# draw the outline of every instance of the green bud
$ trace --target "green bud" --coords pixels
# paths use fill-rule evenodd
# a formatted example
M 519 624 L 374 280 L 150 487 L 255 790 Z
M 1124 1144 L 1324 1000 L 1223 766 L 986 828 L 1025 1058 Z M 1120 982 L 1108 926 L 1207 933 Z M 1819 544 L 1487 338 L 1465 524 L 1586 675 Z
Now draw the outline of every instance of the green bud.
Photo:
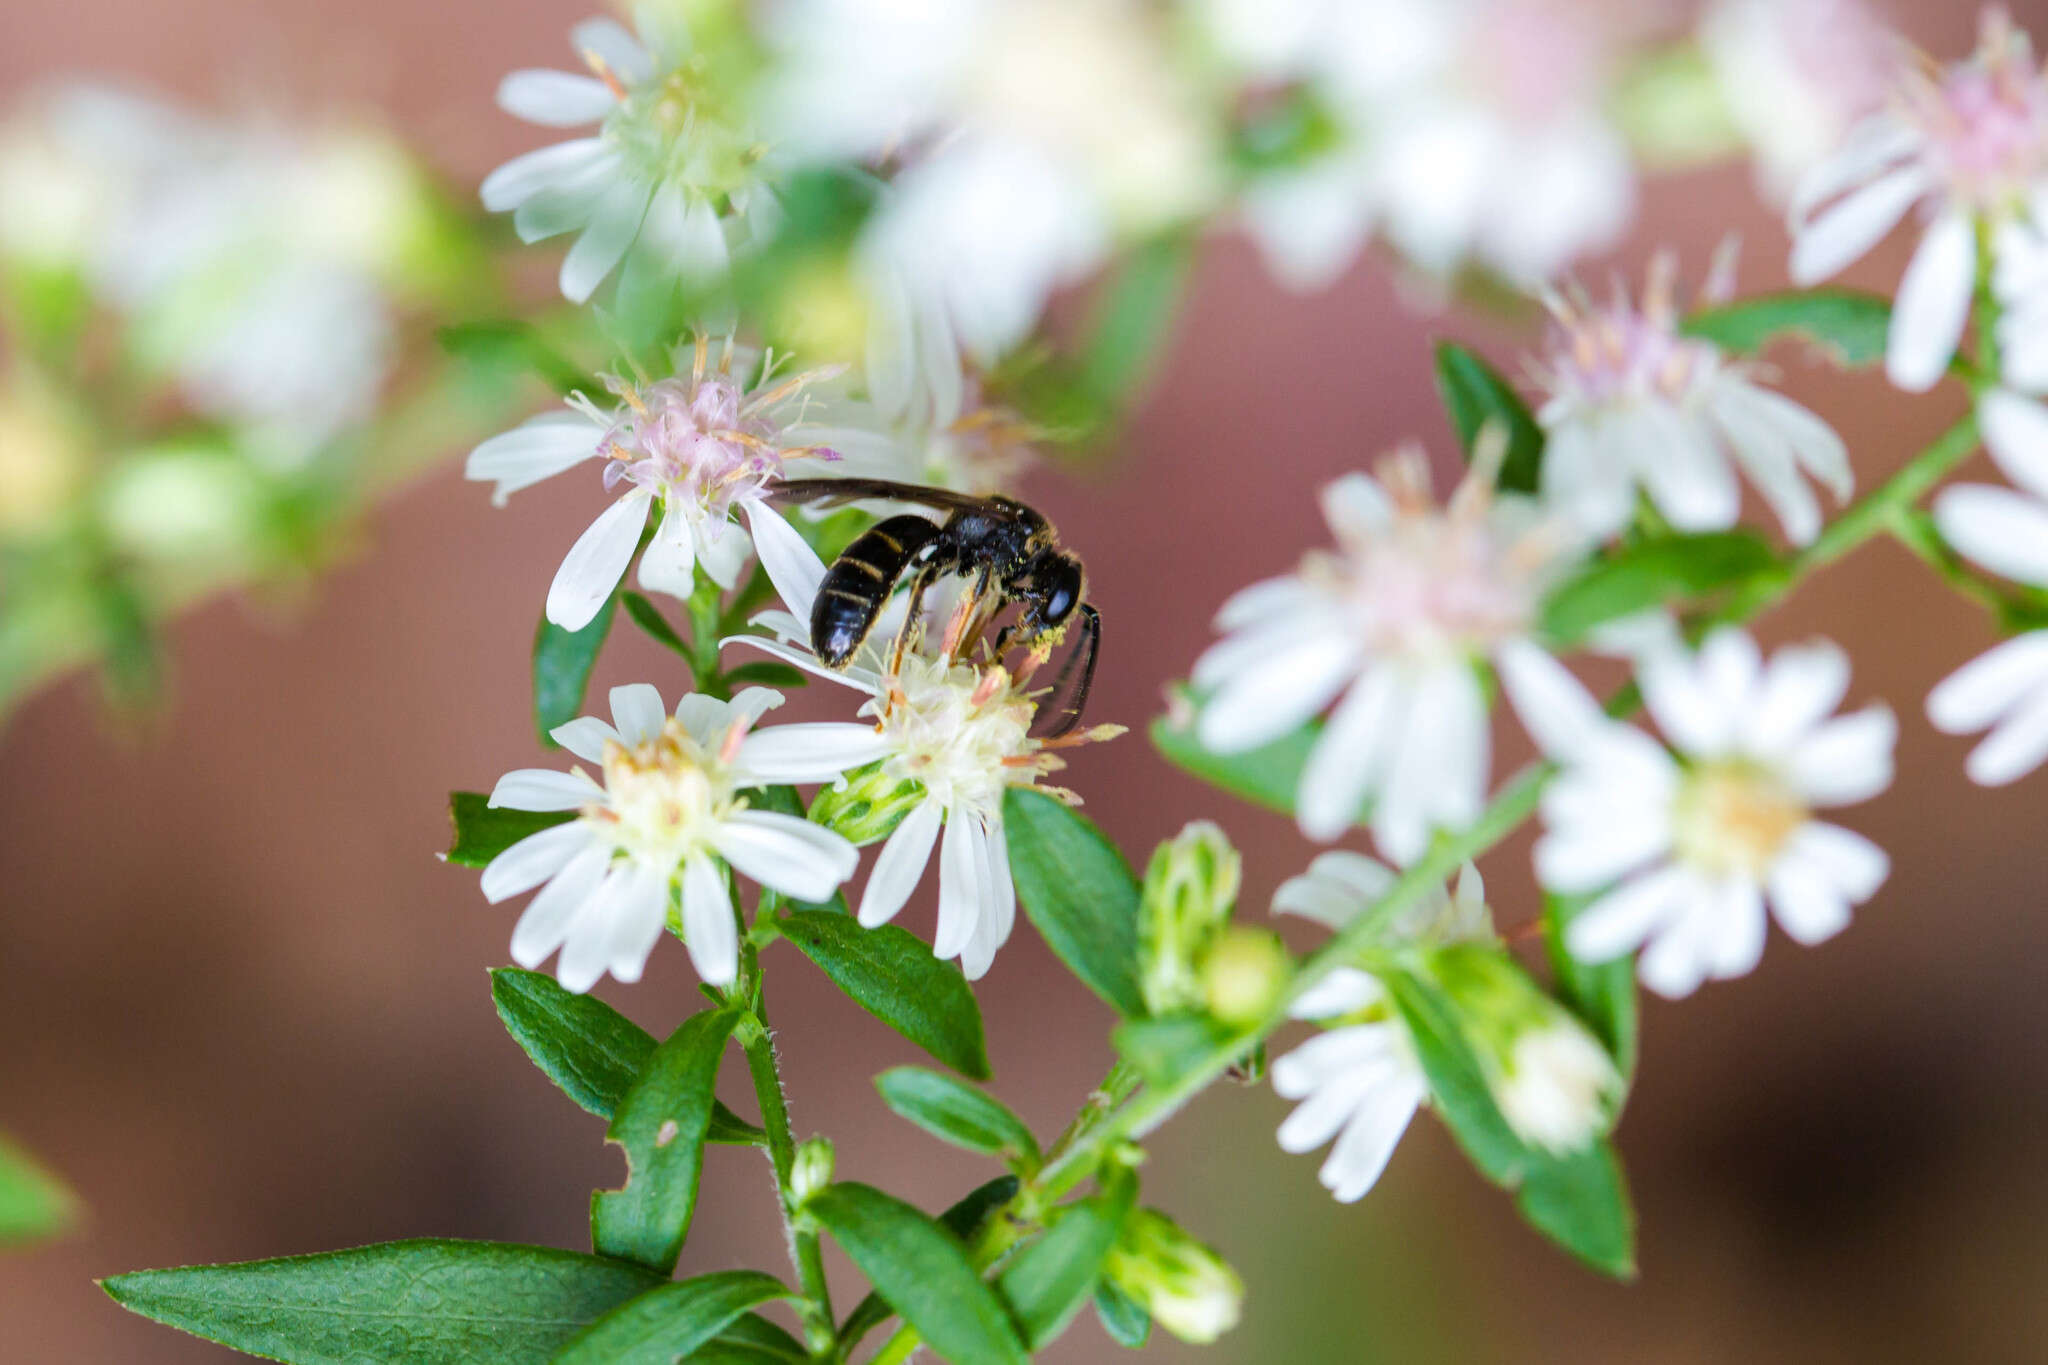
M 1157 848 L 1146 871 L 1140 912 L 1141 990 L 1149 1011 L 1157 1016 L 1203 1005 L 1202 963 L 1230 916 L 1240 886 L 1241 860 L 1218 825 L 1200 820 L 1187 825 L 1178 836 Z
M 1455 1005 L 1462 1029 L 1480 1064 L 1496 1104 L 1514 1132 L 1528 1144 L 1559 1155 L 1583 1149 L 1611 1128 L 1625 1081 L 1604 1045 L 1573 1015 L 1543 990 L 1499 948 L 1464 943 L 1430 954 L 1430 971 Z
M 790 1187 L 793 1201 L 800 1207 L 833 1181 L 836 1162 L 835 1149 L 830 1141 L 822 1137 L 813 1137 L 800 1145 L 794 1156 L 790 1178 Z
M 1215 944 L 1204 959 L 1201 986 L 1207 1011 L 1222 1022 L 1236 1026 L 1248 1026 L 1265 1018 L 1280 998 L 1293 972 L 1292 958 L 1277 935 L 1266 930 L 1232 926 Z
M 885 771 L 883 760 L 850 772 L 842 782 L 822 788 L 810 806 L 809 819 L 841 835 L 859 847 L 885 839 L 926 797 L 924 786 L 913 779 L 894 777 Z
M 1145 1308 L 1153 1320 L 1182 1340 L 1197 1344 L 1211 1343 L 1239 1321 L 1244 1290 L 1240 1277 L 1216 1252 L 1188 1234 L 1168 1217 L 1155 1209 L 1145 1208 L 1134 1211 L 1126 1222 L 1120 1241 L 1103 1263 L 1105 1276 L 1118 1288 Z

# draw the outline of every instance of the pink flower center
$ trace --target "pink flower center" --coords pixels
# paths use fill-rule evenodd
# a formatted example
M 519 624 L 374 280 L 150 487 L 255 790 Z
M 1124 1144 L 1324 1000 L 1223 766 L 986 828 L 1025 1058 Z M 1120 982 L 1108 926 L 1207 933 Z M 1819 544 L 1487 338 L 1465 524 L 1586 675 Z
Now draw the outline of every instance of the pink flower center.
M 1995 210 L 2024 193 L 2048 166 L 2048 85 L 2034 65 L 2028 41 L 1995 11 L 1988 15 L 1977 55 L 1948 69 L 1937 84 L 1927 83 L 1911 93 L 1912 116 L 1929 138 L 1929 167 L 1947 183 L 1951 198 L 1978 209 Z
M 776 443 L 777 429 L 770 421 L 743 413 L 743 391 L 731 377 L 715 373 L 698 380 L 676 378 L 659 381 L 642 392 L 627 392 L 628 407 L 604 439 L 613 454 L 605 476 L 607 489 L 627 480 L 669 499 L 682 499 L 722 516 L 737 499 L 760 492 L 779 475 L 782 452 Z
M 1543 368 L 1545 384 L 1554 396 L 1578 406 L 1594 408 L 1632 401 L 1655 400 L 1678 404 L 1686 402 L 1719 367 L 1721 357 L 1713 346 L 1679 336 L 1672 319 L 1658 309 L 1642 310 L 1624 300 L 1606 307 L 1561 319 L 1553 328 Z

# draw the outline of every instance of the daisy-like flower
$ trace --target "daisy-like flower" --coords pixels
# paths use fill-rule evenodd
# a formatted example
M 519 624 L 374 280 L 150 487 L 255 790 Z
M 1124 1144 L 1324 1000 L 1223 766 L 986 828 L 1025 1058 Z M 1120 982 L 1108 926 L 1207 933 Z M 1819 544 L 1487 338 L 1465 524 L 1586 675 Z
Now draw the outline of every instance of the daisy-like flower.
M 770 232 L 779 212 L 764 159 L 768 153 L 710 55 L 695 49 L 679 6 L 640 5 L 636 34 L 610 18 L 592 19 L 573 28 L 570 41 L 589 74 L 544 70 L 515 70 L 497 91 L 500 108 L 528 122 L 553 129 L 599 125 L 596 133 L 526 153 L 492 171 L 481 187 L 482 203 L 491 212 L 512 212 L 521 239 L 530 243 L 570 232 L 579 234 L 560 270 L 560 290 L 571 300 L 582 303 L 623 263 L 621 294 L 716 281 L 727 268 L 737 222 L 753 235 Z
M 1928 224 L 1900 286 L 1889 329 L 1887 371 L 1895 385 L 1915 392 L 1932 388 L 1950 365 L 1968 321 L 1978 269 L 1978 231 L 2033 217 L 2033 194 L 2048 169 L 2048 82 L 2034 62 L 2030 43 L 2000 8 L 1986 10 L 1976 54 L 1935 73 L 1908 69 L 1900 78 L 1889 107 L 1856 125 L 1834 156 L 1806 175 L 1791 207 L 1793 281 L 1803 286 L 1828 278 L 1861 257 L 1916 207 Z
M 1460 829 L 1478 815 L 1490 766 L 1487 705 L 1478 667 L 1506 642 L 1525 637 L 1566 544 L 1543 520 L 1533 500 L 1494 493 L 1490 461 L 1478 461 L 1445 509 L 1431 498 L 1427 461 L 1419 449 L 1406 448 L 1381 463 L 1379 478 L 1350 474 L 1324 489 L 1321 503 L 1338 549 L 1310 552 L 1296 573 L 1256 584 L 1230 599 L 1216 617 L 1224 636 L 1194 665 L 1192 682 L 1209 695 L 1196 721 L 1197 738 L 1214 753 L 1245 751 L 1280 738 L 1338 702 L 1302 773 L 1296 801 L 1300 827 L 1311 838 L 1330 841 L 1355 822 L 1370 795 L 1372 833 L 1388 857 L 1405 864 L 1423 852 L 1433 828 Z
M 1291 1153 L 1305 1153 L 1336 1139 L 1318 1177 L 1340 1202 L 1356 1202 L 1377 1180 L 1430 1089 L 1408 1032 L 1377 976 L 1357 967 L 1337 967 L 1300 996 L 1289 1009 L 1295 1019 L 1337 1022 L 1271 1064 L 1273 1089 L 1284 1098 L 1301 1101 L 1278 1130 L 1279 1146 Z M 1301 914 L 1339 930 L 1387 892 L 1395 877 L 1384 865 L 1357 853 L 1337 851 L 1318 856 L 1307 873 L 1284 882 L 1273 898 L 1274 911 Z M 1388 946 L 1435 946 L 1492 937 L 1492 925 L 1478 872 L 1468 864 L 1455 887 L 1421 899 L 1387 934 Z
M 1565 942 L 1575 957 L 1601 963 L 1643 947 L 1639 973 L 1645 985 L 1669 997 L 1685 997 L 1705 979 L 1737 977 L 1755 968 L 1765 943 L 1766 905 L 1792 939 L 1811 946 L 1839 932 L 1888 875 L 1884 852 L 1861 835 L 1814 818 L 1814 810 L 1864 801 L 1890 784 L 1896 722 L 1883 705 L 1832 718 L 1850 680 L 1847 657 L 1831 643 L 1786 647 L 1765 663 L 1748 634 L 1726 627 L 1710 635 L 1696 656 L 1675 650 L 1645 660 L 1638 673 L 1647 707 L 1677 755 L 1638 729 L 1607 719 L 1588 693 L 1550 655 L 1521 646 L 1504 655 L 1502 678 L 1539 743 L 1564 766 L 1543 797 L 1546 830 L 1534 853 L 1539 881 L 1561 894 L 1603 893 L 1568 925 Z
M 669 917 L 671 896 L 679 890 L 682 926 L 693 964 L 704 981 L 721 987 L 735 980 L 739 933 L 723 864 L 794 900 L 823 901 L 854 873 L 859 854 L 846 839 L 800 818 L 750 808 L 742 792 L 769 780 L 754 770 L 750 755 L 777 732 L 751 732 L 761 713 L 782 703 L 779 693 L 746 689 L 728 703 L 700 695 L 685 696 L 670 717 L 655 687 L 641 684 L 611 690 L 612 723 L 586 716 L 553 730 L 553 737 L 575 756 L 600 767 L 601 781 L 582 770 L 525 769 L 506 774 L 491 793 L 491 806 L 532 811 L 576 811 L 577 818 L 523 839 L 500 854 L 482 872 L 482 891 L 493 904 L 542 886 L 515 927 L 510 950 L 515 962 L 533 969 L 560 948 L 559 979 L 570 991 L 585 992 L 608 971 L 620 981 L 637 981 Z
M 1807 544 L 1818 534 L 1822 515 L 1804 475 L 1819 481 L 1839 502 L 1848 498 L 1854 483 L 1845 447 L 1833 430 L 1808 409 L 1754 382 L 1749 371 L 1709 342 L 1680 335 L 1673 257 L 1662 253 L 1654 260 L 1640 306 L 1620 290 L 1604 309 L 1582 297 L 1546 296 L 1556 324 L 1535 376 L 1547 398 L 1539 415 L 1549 437 L 1541 474 L 1544 500 L 1591 536 L 1604 539 L 1623 530 L 1634 517 L 1639 485 L 1671 524 L 1686 532 L 1728 528 L 1739 519 L 1740 491 L 1732 462 L 1750 477 L 1795 543 Z
M 546 619 L 570 631 L 586 626 L 627 571 L 652 507 L 664 509 L 659 525 L 641 560 L 640 583 L 649 589 L 687 598 L 699 568 L 720 587 L 732 588 L 751 548 L 767 563 L 804 549 L 801 538 L 764 499 L 790 460 L 837 458 L 829 448 L 802 442 L 802 391 L 827 372 L 815 371 L 778 379 L 767 373 L 750 388 L 753 355 L 726 343 L 714 368 L 706 339 L 698 338 L 690 373 L 639 388 L 619 380 L 607 380 L 621 406 L 607 412 L 579 394 L 569 398 L 570 412 L 545 414 L 481 444 L 467 458 L 466 478 L 495 483 L 494 502 L 594 457 L 606 459 L 605 485 L 625 491 L 580 537 L 564 559 L 548 592 Z M 734 512 L 745 511 L 752 538 L 733 521 Z
M 1851 127 L 1881 108 L 1899 70 L 1902 43 L 1864 0 L 1717 0 L 1701 18 L 1699 37 L 1729 111 L 1753 151 L 1759 187 L 1772 203 L 1789 201 L 1800 179 L 1839 147 Z
M 823 722 L 782 726 L 761 735 L 747 758 L 753 769 L 774 782 L 834 781 L 849 770 L 878 762 L 885 777 L 918 784 L 923 797 L 887 838 L 855 913 L 864 927 L 885 924 L 899 913 L 922 878 L 936 843 L 939 847 L 940 891 L 934 954 L 959 959 L 969 980 L 983 976 L 1014 926 L 1016 905 L 1003 822 L 1003 798 L 1010 786 L 1034 787 L 1076 804 L 1076 795 L 1041 783 L 1064 765 L 1058 750 L 1122 733 L 1122 727 L 1102 725 L 1044 741 L 1029 734 L 1038 708 L 1031 677 L 1045 656 L 1034 650 L 1013 675 L 1000 661 L 966 662 L 961 641 L 978 635 L 965 600 L 936 648 L 925 643 L 919 627 L 891 673 L 901 610 L 883 618 L 848 667 L 830 670 L 811 653 L 806 625 L 824 568 L 814 554 L 798 577 L 777 577 L 777 588 L 795 613 L 772 612 L 755 619 L 776 637 L 742 636 L 728 643 L 749 643 L 807 671 L 867 695 L 859 713 L 871 723 Z

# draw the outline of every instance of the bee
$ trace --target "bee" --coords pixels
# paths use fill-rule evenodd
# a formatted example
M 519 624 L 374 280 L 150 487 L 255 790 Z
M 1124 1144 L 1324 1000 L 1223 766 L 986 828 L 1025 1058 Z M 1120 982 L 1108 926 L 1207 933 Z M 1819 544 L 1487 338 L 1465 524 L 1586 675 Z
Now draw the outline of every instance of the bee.
M 813 605 L 810 624 L 812 651 L 827 667 L 844 668 L 870 634 L 901 579 L 909 575 L 908 610 L 893 646 L 892 669 L 899 663 L 910 634 L 918 628 L 925 593 L 941 578 L 954 573 L 969 579 L 968 610 L 973 604 L 1016 605 L 1019 614 L 994 637 L 993 652 L 999 658 L 1007 649 L 1063 639 L 1066 627 L 1078 617 L 1083 635 L 1054 682 L 1054 697 L 1064 697 L 1047 738 L 1068 733 L 1078 722 L 1092 682 L 1101 635 L 1100 613 L 1085 600 L 1086 576 L 1080 558 L 1061 548 L 1052 524 L 1034 508 L 1000 495 L 983 497 L 878 479 L 829 478 L 784 481 L 769 494 L 777 503 L 830 505 L 861 500 L 879 500 L 916 505 L 944 515 L 943 521 L 910 512 L 887 517 L 854 539 L 829 567 Z

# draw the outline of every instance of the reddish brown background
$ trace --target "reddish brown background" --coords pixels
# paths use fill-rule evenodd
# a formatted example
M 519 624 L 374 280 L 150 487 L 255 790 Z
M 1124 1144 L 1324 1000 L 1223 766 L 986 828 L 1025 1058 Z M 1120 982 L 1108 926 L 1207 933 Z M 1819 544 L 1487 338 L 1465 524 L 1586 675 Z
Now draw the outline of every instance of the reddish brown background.
M 594 485 L 527 494 L 502 512 L 446 465 L 379 515 L 363 552 L 288 621 L 223 601 L 176 630 L 176 707 L 162 733 L 139 744 L 108 726 L 91 685 L 72 680 L 31 703 L 0 736 L 0 1125 L 50 1157 L 91 1205 L 87 1225 L 61 1244 L 0 1259 L 0 1360 L 212 1362 L 227 1354 L 127 1316 L 99 1296 L 90 1277 L 143 1266 L 276 1255 L 428 1233 L 578 1245 L 588 1189 L 618 1176 L 597 1124 L 551 1091 L 504 1037 L 486 999 L 484 968 L 502 961 L 514 909 L 483 906 L 472 875 L 438 865 L 444 793 L 533 761 L 523 655 L 548 573 L 599 500 Z M 1226 1249 L 1252 1286 L 1245 1325 L 1208 1359 L 1600 1362 L 2038 1360 L 2048 1356 L 2048 1261 L 2041 822 L 2045 776 L 1990 794 L 1961 780 L 1962 743 L 1931 734 L 1918 712 L 1926 687 L 1989 640 L 1986 624 L 1881 545 L 1809 588 L 1762 628 L 1771 641 L 1828 629 L 1858 658 L 1855 698 L 1889 697 L 1904 717 L 1898 790 L 1849 818 L 1894 851 L 1896 875 L 1843 939 L 1811 953 L 1775 939 L 1761 973 L 1646 1012 L 1644 1074 L 1621 1133 L 1643 1219 L 1641 1283 L 1616 1288 L 1581 1273 L 1523 1229 L 1425 1119 L 1367 1203 L 1339 1208 L 1270 1137 L 1284 1107 L 1267 1091 L 1209 1094 L 1157 1140 L 1147 1191 Z M 1205 259 L 1177 348 L 1113 478 L 1040 478 L 1034 494 L 1088 557 L 1109 629 L 1097 714 L 1141 725 L 1208 636 L 1207 616 L 1232 587 L 1285 566 L 1317 527 L 1311 490 L 1411 432 L 1449 446 L 1429 385 L 1428 340 L 1449 331 L 1512 354 L 1518 335 L 1478 331 L 1405 306 L 1377 261 L 1318 298 L 1283 298 L 1234 242 Z M 492 84 L 510 66 L 558 62 L 576 2 L 408 4 L 390 0 L 76 0 L 56 6 L 0 7 L 0 90 L 69 70 L 134 76 L 182 97 L 390 108 L 458 185 L 537 138 L 490 107 Z M 887 1115 L 866 1077 L 911 1052 L 793 961 L 779 962 L 775 999 L 800 1128 L 838 1136 L 842 1171 L 941 1205 L 983 1173 Z M 1024 931 L 982 988 L 1002 1097 L 1053 1131 L 1108 1060 L 1105 1015 Z M 1286 823 L 1236 808 L 1173 776 L 1137 736 L 1077 758 L 1072 779 L 1111 833 L 1138 849 L 1195 815 L 1220 814 L 1244 845 L 1252 910 L 1309 852 Z M 1671 240 L 1696 271 L 1734 214 L 1748 237 L 1751 283 L 1780 280 L 1784 236 L 1732 170 L 1659 183 L 1623 269 L 1639 274 L 1647 242 Z M 1795 368 L 1789 383 L 1841 428 L 1870 483 L 1957 414 L 1959 393 L 1909 403 L 1878 381 Z M 781 1263 L 758 1156 L 717 1149 L 684 1270 Z M 672 1024 L 692 999 L 685 955 L 667 947 L 642 985 L 604 993 L 653 1028 Z M 1925 3 L 1907 11 L 1913 35 L 1942 54 L 1968 42 L 1964 7 Z M 1523 844 L 1489 862 L 1504 924 L 1529 914 Z M 614 648 L 600 681 L 681 680 L 637 641 Z M 1087 1322 L 1048 1354 L 1074 1363 L 1121 1358 Z M 1862 277 L 1888 287 L 1900 263 L 1897 247 Z M 928 931 L 929 892 L 907 918 Z

